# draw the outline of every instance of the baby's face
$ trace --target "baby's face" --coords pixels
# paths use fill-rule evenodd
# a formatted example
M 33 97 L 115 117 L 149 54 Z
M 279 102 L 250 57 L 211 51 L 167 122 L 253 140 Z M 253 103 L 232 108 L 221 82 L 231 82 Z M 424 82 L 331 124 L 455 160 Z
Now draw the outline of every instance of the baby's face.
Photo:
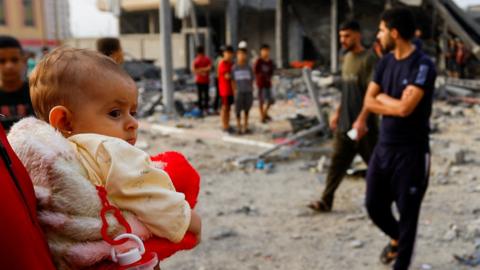
M 94 133 L 123 139 L 132 145 L 136 143 L 138 123 L 134 116 L 136 116 L 138 92 L 136 86 L 132 80 L 116 75 L 105 74 L 107 79 L 91 82 L 88 87 L 93 87 L 92 93 L 88 96 L 83 104 L 78 105 L 75 111 L 73 111 L 72 130 L 72 135 L 83 133 Z

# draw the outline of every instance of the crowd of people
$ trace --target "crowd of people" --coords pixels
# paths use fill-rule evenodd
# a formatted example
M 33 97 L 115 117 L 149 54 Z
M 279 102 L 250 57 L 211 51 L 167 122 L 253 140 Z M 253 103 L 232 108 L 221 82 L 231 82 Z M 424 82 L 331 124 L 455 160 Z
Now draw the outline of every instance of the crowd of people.
M 447 50 L 445 54 L 446 67 L 447 71 L 447 75 L 454 78 L 465 78 L 466 74 L 466 66 L 470 57 L 470 53 L 467 49 L 463 41 L 457 38 L 452 38 L 448 40 L 448 45 Z
M 100 229 L 102 211 L 122 210 L 124 218 L 113 224 L 111 233 L 121 232 L 121 225 L 143 238 L 150 250 L 161 254 L 167 245 L 174 251 L 195 247 L 201 241 L 201 219 L 194 209 L 198 193 L 199 175 L 181 154 L 168 152 L 152 157 L 135 147 L 138 125 L 136 117 L 138 91 L 133 81 L 120 66 L 123 61 L 123 51 L 118 38 L 103 38 L 96 43 L 98 52 L 80 49 L 58 48 L 47 54 L 35 65 L 26 81 L 27 59 L 20 43 L 11 36 L 0 36 L 0 156 L 0 196 L 9 203 L 0 204 L 0 217 L 2 266 L 8 269 L 75 269 L 85 267 L 92 269 L 111 269 L 109 235 Z M 436 74 L 435 66 L 415 40 L 416 25 L 414 15 L 407 9 L 396 8 L 384 11 L 379 22 L 378 43 L 370 49 L 363 47 L 360 23 L 353 21 L 344 22 L 339 29 L 339 38 L 344 51 L 340 84 L 341 100 L 328 123 L 334 132 L 334 149 L 325 187 L 320 198 L 309 203 L 309 207 L 319 213 L 332 212 L 335 193 L 357 153 L 368 165 L 366 180 L 366 207 L 371 220 L 389 239 L 380 254 L 381 261 L 386 264 L 392 263 L 395 270 L 409 269 L 413 252 L 422 200 L 427 189 L 430 166 L 429 125 Z M 220 57 L 214 61 L 208 58 L 203 47 L 199 46 L 192 66 L 198 93 L 198 105 L 203 115 L 220 111 L 223 132 L 240 134 L 250 134 L 249 113 L 253 104 L 256 88 L 261 123 L 271 121 L 269 110 L 274 102 L 271 79 L 275 68 L 270 56 L 270 47 L 264 43 L 259 49 L 259 57 L 251 66 L 246 43 L 241 43 L 236 51 L 230 45 L 222 48 Z M 457 41 L 448 58 L 462 61 L 466 55 Z M 209 87 L 212 82 L 218 87 L 212 104 L 209 95 Z M 230 121 L 232 105 L 236 119 L 236 128 L 231 128 Z M 398 208 L 399 218 L 395 218 L 392 212 L 393 203 Z M 4 129 L 10 130 L 7 142 Z M 212 72 L 215 82 L 209 81 Z
M 205 55 L 205 50 L 203 46 L 198 46 L 196 51 L 197 55 L 192 65 L 192 70 L 195 75 L 198 96 L 197 103 L 202 116 L 210 113 L 217 114 L 220 106 L 220 111 L 222 130 L 227 133 L 234 133 L 239 135 L 253 132 L 249 127 L 249 113 L 254 101 L 254 86 L 256 85 L 257 93 L 259 104 L 260 123 L 266 123 L 272 120 L 268 112 L 275 101 L 272 90 L 272 78 L 275 67 L 273 62 L 270 58 L 270 46 L 264 43 L 260 48 L 260 57 L 256 59 L 254 65 L 251 67 L 246 41 L 240 42 L 236 53 L 232 46 L 222 46 L 218 52 L 219 56 L 214 63 Z M 211 105 L 209 93 L 211 72 L 213 73 L 216 92 L 213 103 Z M 236 128 L 231 127 L 230 123 L 231 109 L 232 105 L 235 108 Z

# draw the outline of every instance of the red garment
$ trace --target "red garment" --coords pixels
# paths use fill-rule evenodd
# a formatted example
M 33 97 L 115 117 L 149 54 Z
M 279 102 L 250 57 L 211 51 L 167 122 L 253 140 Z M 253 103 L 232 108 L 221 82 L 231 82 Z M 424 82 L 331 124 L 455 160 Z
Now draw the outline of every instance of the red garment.
M 166 164 L 165 165 L 164 169 L 170 177 L 174 186 L 177 191 L 185 194 L 185 199 L 193 210 L 196 205 L 200 187 L 200 177 L 196 170 L 192 167 L 182 154 L 175 152 L 166 152 L 150 158 L 153 161 L 159 161 Z M 187 232 L 183 240 L 178 243 L 173 243 L 166 239 L 157 237 L 150 238 L 144 242 L 146 250 L 150 252 L 155 252 L 160 260 L 167 258 L 174 254 L 178 251 L 191 249 L 195 247 L 197 243 L 197 239 L 193 233 Z M 105 261 L 87 269 L 90 270 L 113 270 L 118 269 L 115 264 L 110 261 Z
M 233 96 L 233 91 L 231 83 L 231 74 L 233 63 L 229 61 L 222 60 L 219 65 L 218 69 L 218 73 L 219 89 L 220 96 L 224 97 L 225 96 Z M 228 79 L 224 77 L 227 73 L 230 77 Z
M 266 88 L 271 88 L 271 79 L 273 75 L 274 67 L 272 60 L 267 60 L 267 61 L 261 58 L 258 58 L 254 66 L 254 71 L 256 78 L 256 82 L 257 86 L 259 89 Z
M 211 66 L 211 61 L 208 57 L 203 55 L 200 55 L 196 57 L 193 64 L 195 69 L 209 67 L 207 66 Z M 195 81 L 200 84 L 209 84 L 210 78 L 209 80 L 209 76 L 210 72 L 209 71 L 202 74 L 196 74 Z
M 200 187 L 200 177 L 196 170 L 192 167 L 182 154 L 175 152 L 166 152 L 150 158 L 153 160 L 151 161 L 160 161 L 165 163 L 166 165 L 164 169 L 170 177 L 175 188 L 179 192 L 184 193 L 186 201 L 187 201 L 192 209 L 195 207 Z M 150 239 L 145 242 L 145 246 L 147 250 L 156 252 L 159 258 L 160 259 L 164 259 L 181 250 L 188 250 L 194 248 L 197 242 L 197 240 L 193 233 L 187 232 L 183 240 L 179 243 L 173 243 L 165 239 L 155 237 Z
M 1 269 L 22 269 L 55 270 L 53 265 L 47 244 L 38 222 L 36 214 L 36 198 L 34 192 L 32 183 L 27 172 L 9 145 L 4 131 L 0 124 L 0 140 L 1 144 L 0 155 L 4 158 L 0 158 L 0 252 Z M 16 179 L 11 176 L 7 168 L 8 164 L 3 159 L 10 160 L 12 171 Z
M 457 48 L 456 55 L 456 63 L 459 65 L 464 65 L 466 61 L 466 49 L 462 47 L 463 48 Z

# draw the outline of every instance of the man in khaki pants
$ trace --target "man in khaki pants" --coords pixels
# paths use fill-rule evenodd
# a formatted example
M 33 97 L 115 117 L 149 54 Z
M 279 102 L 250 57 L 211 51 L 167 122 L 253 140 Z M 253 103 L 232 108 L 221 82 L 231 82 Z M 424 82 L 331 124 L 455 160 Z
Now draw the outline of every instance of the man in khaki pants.
M 327 176 L 326 185 L 320 200 L 312 202 L 308 205 L 311 209 L 320 212 L 330 212 L 332 209 L 335 191 L 339 186 L 352 162 L 357 153 L 360 155 L 367 165 L 376 143 L 378 130 L 375 116 L 370 116 L 367 121 L 366 127 L 357 127 L 353 133 L 362 134 L 369 130 L 364 137 L 360 139 L 347 135 L 352 128 L 353 124 L 361 112 L 364 98 L 367 87 L 371 79 L 374 67 L 377 60 L 375 54 L 371 50 L 367 50 L 362 46 L 361 39 L 360 27 L 358 23 L 354 21 L 342 23 L 339 33 L 341 45 L 346 52 L 343 58 L 342 66 L 341 85 L 341 102 L 332 116 L 330 120 L 330 128 L 335 132 L 334 141 L 334 151 L 332 157 L 332 161 Z

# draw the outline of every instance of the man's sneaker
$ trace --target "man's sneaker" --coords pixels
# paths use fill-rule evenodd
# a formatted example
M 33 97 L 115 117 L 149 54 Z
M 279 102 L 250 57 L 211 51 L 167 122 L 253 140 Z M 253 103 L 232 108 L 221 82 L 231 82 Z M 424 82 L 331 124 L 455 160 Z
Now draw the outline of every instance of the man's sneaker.
M 398 254 L 398 242 L 394 240 L 391 240 L 383 250 L 380 256 L 380 261 L 384 264 L 389 264 L 397 258 Z

